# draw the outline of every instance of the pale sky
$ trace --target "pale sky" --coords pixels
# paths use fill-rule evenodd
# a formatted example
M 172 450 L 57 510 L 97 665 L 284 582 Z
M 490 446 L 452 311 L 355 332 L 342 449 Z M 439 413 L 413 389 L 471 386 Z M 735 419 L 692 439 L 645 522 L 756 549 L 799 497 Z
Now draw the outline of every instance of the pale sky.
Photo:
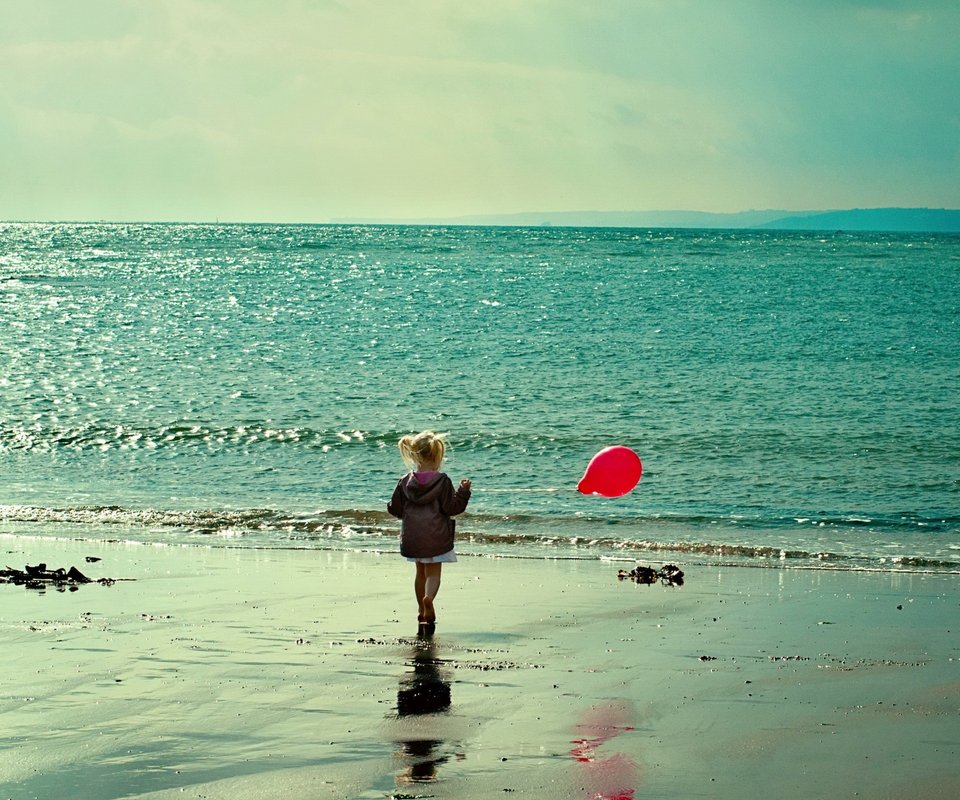
M 688 209 L 721 212 L 772 208 L 798 210 L 899 206 L 960 207 L 960 3 L 955 0 L 217 0 L 0 0 L 0 220 L 189 220 L 321 222 L 346 217 L 410 218 L 533 211 Z

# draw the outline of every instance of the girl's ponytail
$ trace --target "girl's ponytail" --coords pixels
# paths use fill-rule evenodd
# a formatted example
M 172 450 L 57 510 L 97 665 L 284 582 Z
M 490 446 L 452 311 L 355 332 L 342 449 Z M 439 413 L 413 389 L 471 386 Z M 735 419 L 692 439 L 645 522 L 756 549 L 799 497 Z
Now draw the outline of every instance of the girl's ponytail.
M 418 468 L 426 464 L 440 465 L 444 457 L 446 448 L 443 434 L 438 434 L 431 431 L 424 431 L 415 435 L 406 435 L 400 438 L 398 444 L 401 456 L 404 462 L 414 468 Z

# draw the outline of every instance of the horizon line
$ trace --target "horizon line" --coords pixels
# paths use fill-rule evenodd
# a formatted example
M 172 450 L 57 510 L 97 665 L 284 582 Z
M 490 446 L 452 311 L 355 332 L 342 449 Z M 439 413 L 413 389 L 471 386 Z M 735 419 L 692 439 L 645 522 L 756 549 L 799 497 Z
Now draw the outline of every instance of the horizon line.
M 3 219 L 0 224 L 147 225 L 246 225 L 299 226 L 401 226 L 488 227 L 653 228 L 732 229 L 747 230 L 753 228 L 767 229 L 782 221 L 799 222 L 798 218 L 814 218 L 821 215 L 852 214 L 867 212 L 960 214 L 960 208 L 909 206 L 879 206 L 814 210 L 810 209 L 750 209 L 732 212 L 717 212 L 692 209 L 634 210 L 599 211 L 595 210 L 497 212 L 470 213 L 447 217 L 433 216 L 408 217 L 374 216 L 345 216 L 316 221 L 292 220 L 275 221 L 248 219 L 109 219 L 105 218 Z M 599 224 L 587 222 L 550 222 L 549 217 L 568 219 L 579 215 L 610 219 L 645 215 L 660 217 L 670 215 L 701 217 L 703 221 L 770 216 L 768 220 L 758 221 L 756 225 L 744 224 L 730 226 L 643 222 L 616 224 Z M 527 221 L 499 222 L 494 220 L 516 220 L 526 217 Z M 539 223 L 528 218 L 544 218 Z

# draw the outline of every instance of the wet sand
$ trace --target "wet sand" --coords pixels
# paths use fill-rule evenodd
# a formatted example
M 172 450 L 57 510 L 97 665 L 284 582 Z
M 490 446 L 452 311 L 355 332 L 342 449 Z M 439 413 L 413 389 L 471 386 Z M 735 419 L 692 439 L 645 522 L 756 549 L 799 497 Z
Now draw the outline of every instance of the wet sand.
M 0 681 L 0 798 L 370 798 L 696 798 L 831 798 L 960 797 L 960 590 L 957 577 L 688 566 L 682 589 L 617 581 L 618 563 L 466 558 L 445 568 L 434 638 L 418 639 L 411 566 L 392 554 L 175 548 L 0 538 L 4 565 L 76 566 L 91 578 L 131 578 L 109 586 L 89 583 L 70 593 L 0 584 L 0 643 L 7 660 Z

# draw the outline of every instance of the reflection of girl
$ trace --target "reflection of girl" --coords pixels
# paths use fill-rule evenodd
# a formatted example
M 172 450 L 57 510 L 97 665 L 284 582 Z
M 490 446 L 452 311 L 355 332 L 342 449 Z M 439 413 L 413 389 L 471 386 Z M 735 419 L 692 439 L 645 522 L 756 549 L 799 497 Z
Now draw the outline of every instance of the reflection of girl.
M 413 651 L 412 671 L 405 674 L 401 681 L 397 696 L 397 718 L 442 714 L 449 712 L 451 705 L 451 687 L 449 679 L 441 672 L 432 639 L 419 639 Z M 449 759 L 449 748 L 444 740 L 437 737 L 443 728 L 427 720 L 422 720 L 418 725 L 402 727 L 407 736 L 397 741 L 401 748 L 398 754 L 406 764 L 406 769 L 397 778 L 402 783 L 435 781 L 438 767 Z
M 418 604 L 418 620 L 421 625 L 432 626 L 436 620 L 434 601 L 440 586 L 442 564 L 457 561 L 454 548 L 455 524 L 453 517 L 466 509 L 471 493 L 471 481 L 463 480 L 455 491 L 449 476 L 439 470 L 445 454 L 444 436 L 428 431 L 414 435 L 403 436 L 399 442 L 401 457 L 413 470 L 399 480 L 387 508 L 390 514 L 401 519 L 400 551 L 408 560 L 416 563 L 415 593 Z
M 413 670 L 405 675 L 397 695 L 397 709 L 398 717 L 415 716 L 448 712 L 451 705 L 451 685 L 440 672 L 439 663 L 432 645 L 432 640 L 428 640 L 428 647 L 416 646 L 412 661 Z M 425 640 L 417 640 L 422 645 Z

